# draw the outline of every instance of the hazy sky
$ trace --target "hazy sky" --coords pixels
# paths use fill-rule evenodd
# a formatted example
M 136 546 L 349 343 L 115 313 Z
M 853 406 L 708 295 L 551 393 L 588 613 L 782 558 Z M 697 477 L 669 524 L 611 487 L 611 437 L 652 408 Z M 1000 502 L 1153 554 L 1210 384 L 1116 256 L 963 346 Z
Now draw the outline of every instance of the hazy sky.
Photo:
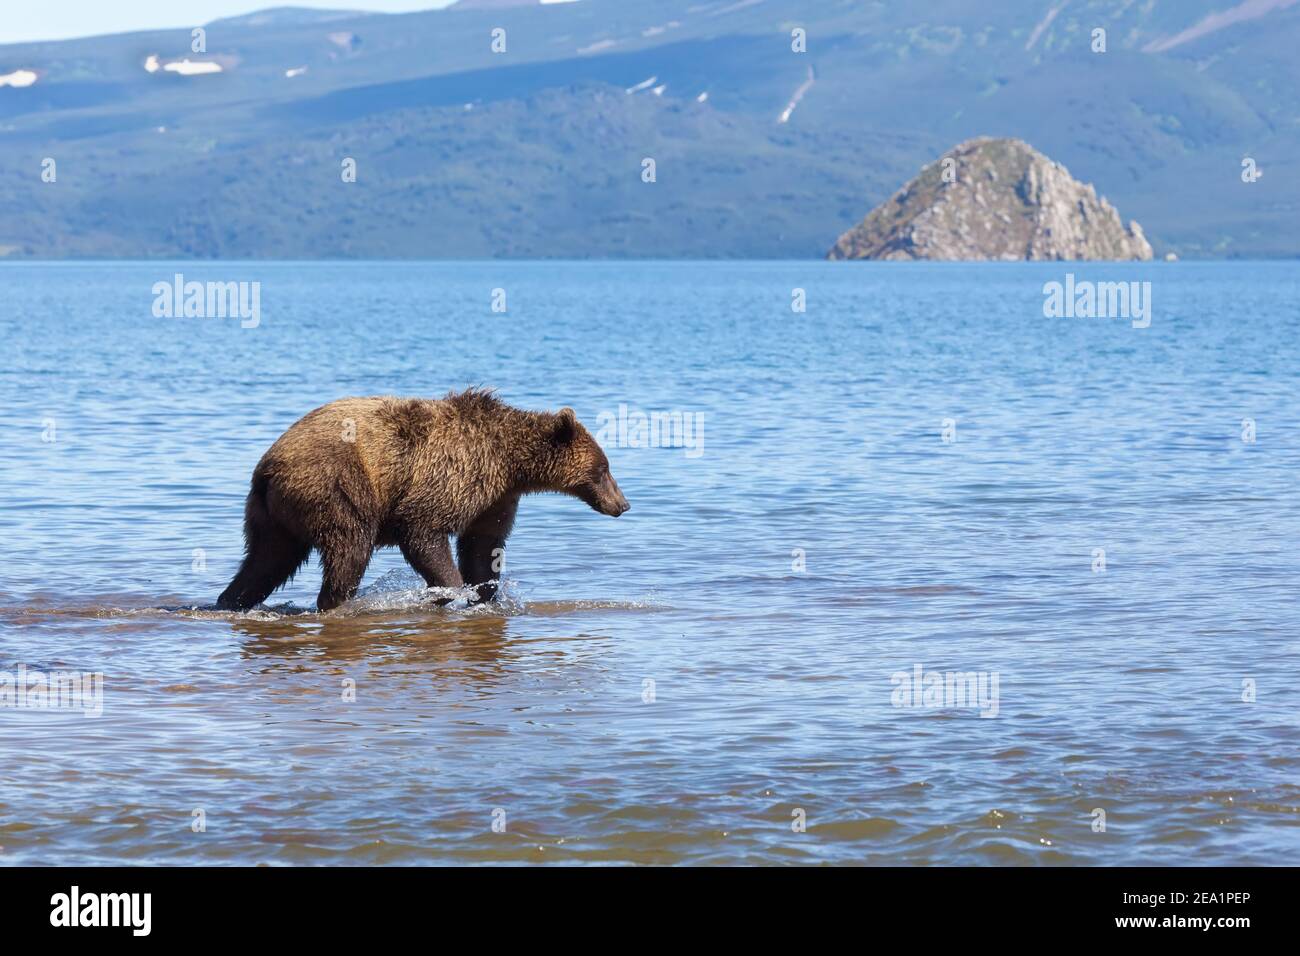
M 35 40 L 56 39 L 159 28 L 196 26 L 220 18 L 278 6 L 295 6 L 385 12 L 407 12 L 448 6 L 451 0 L 306 0 L 150 0 L 5 0 L 0 18 L 0 44 Z

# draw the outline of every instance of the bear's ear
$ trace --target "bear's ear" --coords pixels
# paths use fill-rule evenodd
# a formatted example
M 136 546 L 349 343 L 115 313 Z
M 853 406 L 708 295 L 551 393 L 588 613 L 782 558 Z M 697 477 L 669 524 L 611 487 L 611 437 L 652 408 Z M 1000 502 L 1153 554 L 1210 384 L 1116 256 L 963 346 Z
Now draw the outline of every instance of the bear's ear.
M 571 407 L 564 407 L 557 414 L 553 423 L 553 428 L 550 439 L 556 444 L 562 445 L 571 443 L 576 434 L 577 426 L 576 414 Z

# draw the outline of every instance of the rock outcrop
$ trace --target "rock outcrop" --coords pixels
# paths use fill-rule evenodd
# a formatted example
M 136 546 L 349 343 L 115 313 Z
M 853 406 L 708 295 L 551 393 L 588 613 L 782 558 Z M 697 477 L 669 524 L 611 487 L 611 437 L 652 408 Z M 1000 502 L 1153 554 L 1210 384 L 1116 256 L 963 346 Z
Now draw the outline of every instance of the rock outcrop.
M 1096 193 L 1094 186 L 1075 181 L 1066 169 L 1019 140 L 980 138 L 960 144 L 921 173 L 852 229 L 842 235 L 828 255 L 829 259 L 928 260 L 1151 260 L 1153 251 L 1136 221 L 1125 227 L 1116 209 Z

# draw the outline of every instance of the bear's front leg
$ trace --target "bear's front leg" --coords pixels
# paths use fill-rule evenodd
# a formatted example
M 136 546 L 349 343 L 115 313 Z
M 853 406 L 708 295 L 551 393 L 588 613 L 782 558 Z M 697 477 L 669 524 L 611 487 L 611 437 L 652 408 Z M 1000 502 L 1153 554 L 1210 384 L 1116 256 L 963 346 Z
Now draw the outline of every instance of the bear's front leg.
M 399 534 L 398 543 L 404 558 L 425 581 L 428 587 L 459 588 L 465 583 L 452 555 L 448 537 L 445 533 L 421 532 L 405 527 Z M 453 598 L 438 598 L 435 603 L 441 605 L 449 603 Z
M 513 526 L 518 504 L 518 496 L 504 498 L 488 509 L 457 537 L 457 553 L 459 569 L 464 582 L 474 587 L 478 597 L 473 603 L 488 602 L 495 598 L 503 567 L 505 542 Z

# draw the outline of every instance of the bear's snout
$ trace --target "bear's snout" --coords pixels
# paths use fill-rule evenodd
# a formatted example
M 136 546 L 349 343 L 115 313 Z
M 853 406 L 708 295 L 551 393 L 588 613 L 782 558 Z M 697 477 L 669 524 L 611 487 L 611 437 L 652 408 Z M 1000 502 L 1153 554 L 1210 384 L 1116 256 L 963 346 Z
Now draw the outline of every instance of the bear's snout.
M 630 505 L 611 475 L 606 474 L 598 487 L 598 494 L 601 512 L 613 517 L 617 517 L 630 510 Z

